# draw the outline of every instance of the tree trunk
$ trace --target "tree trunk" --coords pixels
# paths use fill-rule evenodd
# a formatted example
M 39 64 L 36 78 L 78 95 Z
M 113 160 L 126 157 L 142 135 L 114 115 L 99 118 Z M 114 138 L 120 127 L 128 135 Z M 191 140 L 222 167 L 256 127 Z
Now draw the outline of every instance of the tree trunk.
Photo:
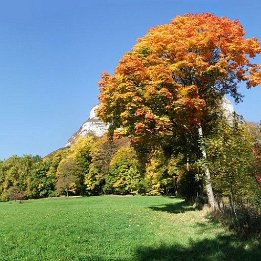
M 205 167 L 205 176 L 206 188 L 208 199 L 208 201 L 211 207 L 212 211 L 214 211 L 218 210 L 218 205 L 216 200 L 215 199 L 211 182 L 211 177 L 210 172 L 208 167 Z M 205 150 L 204 148 L 200 148 L 201 152 L 204 159 L 207 159 L 207 155 Z M 203 133 L 201 125 L 200 128 L 198 130 L 199 135 L 199 139 L 202 140 L 203 136 Z
M 229 197 L 229 201 L 232 214 L 237 221 L 237 215 L 235 203 L 233 189 L 231 186 L 230 191 L 231 195 Z

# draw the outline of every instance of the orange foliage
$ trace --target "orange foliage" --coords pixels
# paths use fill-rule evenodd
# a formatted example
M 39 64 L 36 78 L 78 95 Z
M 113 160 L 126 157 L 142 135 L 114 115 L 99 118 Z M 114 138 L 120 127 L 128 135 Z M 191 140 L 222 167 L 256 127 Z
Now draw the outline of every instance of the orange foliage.
M 261 52 L 260 44 L 256 38 L 244 39 L 244 29 L 237 20 L 232 21 L 225 17 L 220 18 L 208 13 L 203 14 L 188 14 L 174 18 L 170 24 L 163 25 L 152 28 L 144 37 L 140 39 L 130 52 L 124 55 L 112 75 L 104 73 L 99 83 L 100 89 L 100 107 L 98 113 L 101 119 L 110 124 L 112 131 L 120 127 L 125 135 L 137 140 L 141 137 L 151 139 L 168 135 L 173 135 L 178 128 L 191 128 L 199 123 L 210 92 L 221 96 L 229 93 L 236 98 L 235 84 L 242 81 L 246 82 L 248 88 L 261 84 L 261 66 L 251 63 L 251 59 Z

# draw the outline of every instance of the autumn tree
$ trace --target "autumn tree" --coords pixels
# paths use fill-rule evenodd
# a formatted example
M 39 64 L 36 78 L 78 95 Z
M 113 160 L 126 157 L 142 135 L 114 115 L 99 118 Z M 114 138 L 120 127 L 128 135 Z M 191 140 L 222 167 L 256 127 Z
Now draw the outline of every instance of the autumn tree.
M 58 194 L 63 194 L 61 193 L 65 192 L 67 197 L 69 197 L 69 193 L 71 193 L 75 194 L 77 190 L 77 186 L 79 183 L 79 176 L 77 175 L 79 171 L 76 164 L 75 160 L 70 156 L 61 161 L 57 170 L 56 190 Z
M 96 140 L 91 149 L 90 155 L 91 157 L 91 163 L 89 167 L 89 170 L 85 178 L 84 182 L 86 186 L 87 193 L 90 195 L 98 195 L 104 193 L 103 188 L 106 182 L 107 177 L 110 171 L 110 163 L 115 153 L 119 148 L 128 146 L 129 142 L 127 138 L 112 140 L 108 139 L 108 137 L 104 136 Z
M 191 138 L 201 126 L 205 134 L 209 131 L 217 118 L 216 109 L 220 106 L 222 98 L 225 94 L 232 96 L 236 101 L 240 101 L 242 97 L 238 91 L 238 82 L 245 82 L 248 88 L 256 86 L 261 82 L 260 66 L 251 61 L 261 50 L 258 40 L 254 38 L 246 38 L 243 28 L 237 20 L 232 21 L 224 17 L 220 18 L 208 13 L 203 14 L 188 14 L 174 18 L 171 23 L 155 27 L 149 30 L 147 34 L 137 42 L 133 49 L 124 55 L 112 75 L 104 73 L 99 83 L 100 87 L 100 104 L 98 112 L 100 118 L 110 125 L 109 131 L 111 135 L 116 129 L 120 129 L 122 135 L 130 137 L 136 144 L 140 142 L 160 145 L 171 144 L 173 138 L 181 134 L 185 136 L 184 143 L 191 144 Z M 213 209 L 215 208 L 209 173 L 206 178 L 209 201 Z
M 132 147 L 123 147 L 116 151 L 116 152 L 113 156 L 110 163 L 110 169 L 109 174 L 106 179 L 106 183 L 104 189 L 106 193 L 121 194 L 137 194 L 140 192 L 139 189 L 142 178 L 141 174 L 139 170 L 139 162 L 136 154 Z
M 64 148 L 59 150 L 58 150 L 46 156 L 44 160 L 49 166 L 48 170 L 47 175 L 53 182 L 54 184 L 56 183 L 57 175 L 57 170 L 59 166 L 60 162 L 68 156 L 69 150 L 68 148 Z
M 85 195 L 85 190 L 84 179 L 89 171 L 89 166 L 91 162 L 91 148 L 93 145 L 94 139 L 90 135 L 86 137 L 79 137 L 76 141 L 68 150 L 67 154 L 59 163 L 56 174 L 57 179 L 56 184 L 56 188 L 58 193 L 66 192 L 67 197 L 69 193 Z
M 14 195 L 23 195 L 27 198 L 35 198 L 44 197 L 49 195 L 53 192 L 54 184 L 52 181 L 52 178 L 47 175 L 50 166 L 49 162 L 45 161 L 39 156 L 23 155 L 25 156 L 19 157 L 15 155 L 0 163 L 0 199 L 5 200 L 12 198 L 11 194 Z
M 26 193 L 29 198 L 36 198 L 47 197 L 51 195 L 54 191 L 54 186 L 55 184 L 52 177 L 47 175 L 48 172 L 50 168 L 50 162 L 42 159 L 34 163 L 30 171 L 30 175 L 26 178 L 25 183 L 26 181 Z

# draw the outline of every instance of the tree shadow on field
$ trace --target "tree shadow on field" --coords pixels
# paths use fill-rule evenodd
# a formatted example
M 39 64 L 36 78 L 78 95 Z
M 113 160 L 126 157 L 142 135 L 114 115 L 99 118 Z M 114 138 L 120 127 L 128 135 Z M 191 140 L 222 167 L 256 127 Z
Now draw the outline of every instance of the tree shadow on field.
M 189 204 L 184 201 L 181 202 L 173 203 L 172 203 L 161 205 L 154 206 L 148 207 L 152 210 L 155 211 L 159 211 L 171 213 L 183 213 L 189 211 L 194 211 L 195 209 Z
M 157 248 L 151 247 L 147 247 L 139 248 L 136 253 L 136 258 L 133 260 L 140 261 L 148 261 L 146 260 L 155 261 L 192 260 L 201 261 L 223 260 L 232 261 L 251 261 L 260 260 L 261 254 L 261 245 L 260 243 L 251 248 L 245 243 L 239 240 L 234 236 L 219 236 L 214 239 L 207 239 L 197 242 L 191 241 L 188 247 L 186 247 L 179 245 L 175 245 L 169 246 L 163 245 Z

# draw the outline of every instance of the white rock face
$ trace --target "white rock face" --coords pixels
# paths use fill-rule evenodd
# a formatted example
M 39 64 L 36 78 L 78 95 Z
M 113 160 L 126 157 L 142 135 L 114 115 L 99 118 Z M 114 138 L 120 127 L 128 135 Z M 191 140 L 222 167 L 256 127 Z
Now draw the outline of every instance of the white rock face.
M 96 113 L 96 109 L 98 108 L 98 104 L 91 109 L 90 115 L 87 121 L 83 123 L 83 124 L 80 128 L 67 142 L 65 146 L 66 147 L 71 146 L 79 136 L 87 136 L 88 134 L 92 134 L 97 137 L 101 137 L 108 129 L 108 126 L 103 123 L 97 116 Z
M 95 106 L 91 109 L 89 119 L 95 119 L 93 118 L 98 119 L 97 115 L 96 114 L 96 110 L 98 109 L 98 105 Z
M 233 116 L 235 111 L 234 107 L 230 101 L 231 100 L 229 100 L 225 97 L 223 97 L 222 103 L 223 111 L 224 115 L 230 125 L 231 124 L 233 123 Z

